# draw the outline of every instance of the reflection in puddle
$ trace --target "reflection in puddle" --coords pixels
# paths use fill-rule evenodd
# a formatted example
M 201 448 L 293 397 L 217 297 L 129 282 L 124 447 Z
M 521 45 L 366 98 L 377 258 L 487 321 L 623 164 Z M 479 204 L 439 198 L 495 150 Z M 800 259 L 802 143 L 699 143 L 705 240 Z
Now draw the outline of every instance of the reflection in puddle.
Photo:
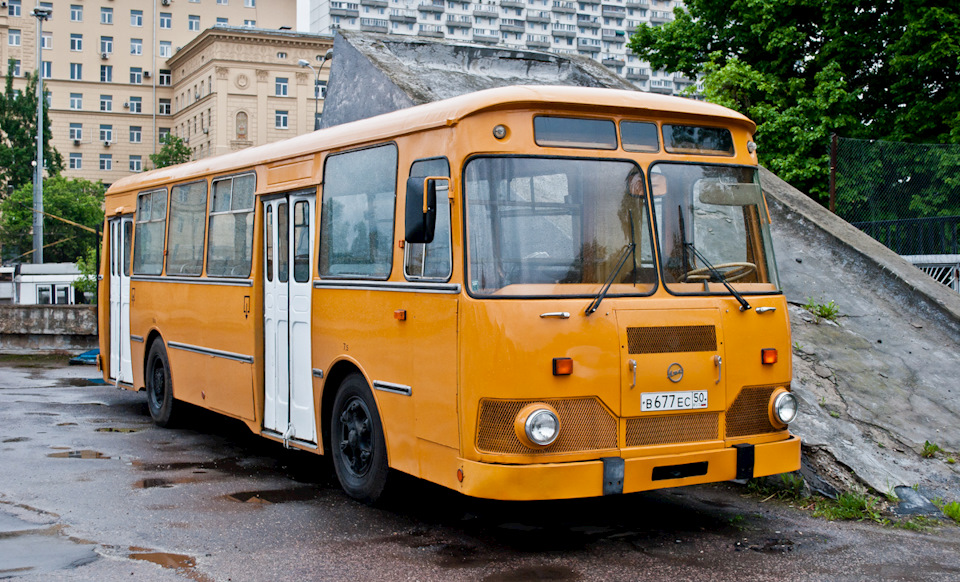
M 134 433 L 143 430 L 139 428 L 124 428 L 106 427 L 94 429 L 97 432 L 101 432 L 124 433 Z
M 230 494 L 225 496 L 227 499 L 243 503 L 267 504 L 271 504 L 287 502 L 306 501 L 314 500 L 320 497 L 320 491 L 314 487 L 299 487 L 292 489 L 287 489 L 241 492 Z
M 111 457 L 97 451 L 89 450 L 72 450 L 55 453 L 51 453 L 46 456 L 56 458 L 69 458 L 92 459 L 110 459 Z
M 134 487 L 137 488 L 147 489 L 152 488 L 170 488 L 178 484 L 195 483 L 203 480 L 199 477 L 191 476 L 172 479 L 162 478 L 145 478 L 135 483 Z
M 212 580 L 203 574 L 193 569 L 196 567 L 196 559 L 190 556 L 170 553 L 145 551 L 145 548 L 130 547 L 130 551 L 129 558 L 153 563 L 165 568 L 174 570 L 179 574 L 198 582 L 212 582 Z

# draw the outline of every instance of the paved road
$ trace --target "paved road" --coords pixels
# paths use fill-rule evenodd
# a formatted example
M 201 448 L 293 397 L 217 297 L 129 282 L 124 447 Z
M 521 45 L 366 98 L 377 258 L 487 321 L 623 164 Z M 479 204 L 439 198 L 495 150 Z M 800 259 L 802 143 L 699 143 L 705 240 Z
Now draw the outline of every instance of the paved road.
M 429 485 L 401 479 L 386 507 L 359 506 L 340 493 L 330 468 L 321 458 L 284 448 L 250 435 L 242 425 L 199 411 L 183 429 L 163 430 L 151 425 L 142 396 L 89 382 L 96 370 L 86 366 L 67 367 L 57 360 L 0 360 L 0 578 L 43 580 L 257 581 L 262 580 L 604 580 L 758 580 L 960 580 L 960 528 L 950 526 L 920 533 L 862 523 L 829 523 L 785 505 L 748 496 L 741 486 L 725 484 L 571 502 L 505 503 L 471 500 Z

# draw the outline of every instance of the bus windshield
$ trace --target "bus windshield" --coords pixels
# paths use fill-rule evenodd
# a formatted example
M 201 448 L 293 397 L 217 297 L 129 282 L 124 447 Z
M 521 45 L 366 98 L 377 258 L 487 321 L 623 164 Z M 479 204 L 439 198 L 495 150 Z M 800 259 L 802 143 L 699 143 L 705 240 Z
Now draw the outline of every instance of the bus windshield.
M 610 278 L 609 296 L 651 294 L 656 288 L 656 270 L 652 252 L 652 238 L 646 213 L 646 184 L 641 170 L 632 162 L 611 160 L 525 157 L 476 157 L 466 165 L 464 190 L 466 199 L 470 292 L 482 296 L 588 296 L 596 294 Z
M 657 163 L 650 170 L 650 180 L 664 282 L 669 291 L 683 293 L 728 293 L 722 282 L 734 285 L 741 292 L 768 292 L 780 289 L 757 170 L 749 167 L 689 164 Z

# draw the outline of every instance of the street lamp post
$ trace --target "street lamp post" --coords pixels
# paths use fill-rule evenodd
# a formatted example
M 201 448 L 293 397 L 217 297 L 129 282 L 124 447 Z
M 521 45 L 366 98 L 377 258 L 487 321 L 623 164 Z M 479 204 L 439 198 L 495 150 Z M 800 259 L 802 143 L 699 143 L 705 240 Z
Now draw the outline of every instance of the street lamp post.
M 314 126 L 314 130 L 320 129 L 319 110 L 319 75 L 322 68 L 326 61 L 332 59 L 333 55 L 333 50 L 329 48 L 322 57 L 318 55 L 320 63 L 315 69 L 306 59 L 300 59 L 298 63 L 300 67 L 305 67 L 311 69 L 315 75 L 315 105 Z
M 37 148 L 35 166 L 33 197 L 33 263 L 38 264 L 43 263 L 43 106 L 44 108 L 42 65 L 42 22 L 51 17 L 52 9 L 37 7 L 32 11 L 32 15 L 37 18 L 37 33 L 36 37 L 37 53 L 37 132 L 36 141 Z

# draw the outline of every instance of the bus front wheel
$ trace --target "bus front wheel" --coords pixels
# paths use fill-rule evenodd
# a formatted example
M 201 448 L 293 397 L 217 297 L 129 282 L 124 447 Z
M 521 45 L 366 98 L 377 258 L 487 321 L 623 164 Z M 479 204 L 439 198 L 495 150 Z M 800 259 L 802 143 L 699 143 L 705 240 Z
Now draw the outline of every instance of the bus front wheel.
M 170 372 L 170 368 L 165 347 L 161 339 L 157 339 L 151 346 L 147 357 L 145 378 L 146 382 L 147 402 L 149 412 L 156 425 L 163 427 L 171 426 L 173 420 L 174 402 Z
M 382 423 L 377 412 L 376 404 L 363 376 L 355 373 L 346 377 L 340 386 L 334 402 L 330 425 L 331 456 L 339 482 L 348 495 L 364 503 L 373 503 L 380 497 L 386 485 L 388 466 Z

